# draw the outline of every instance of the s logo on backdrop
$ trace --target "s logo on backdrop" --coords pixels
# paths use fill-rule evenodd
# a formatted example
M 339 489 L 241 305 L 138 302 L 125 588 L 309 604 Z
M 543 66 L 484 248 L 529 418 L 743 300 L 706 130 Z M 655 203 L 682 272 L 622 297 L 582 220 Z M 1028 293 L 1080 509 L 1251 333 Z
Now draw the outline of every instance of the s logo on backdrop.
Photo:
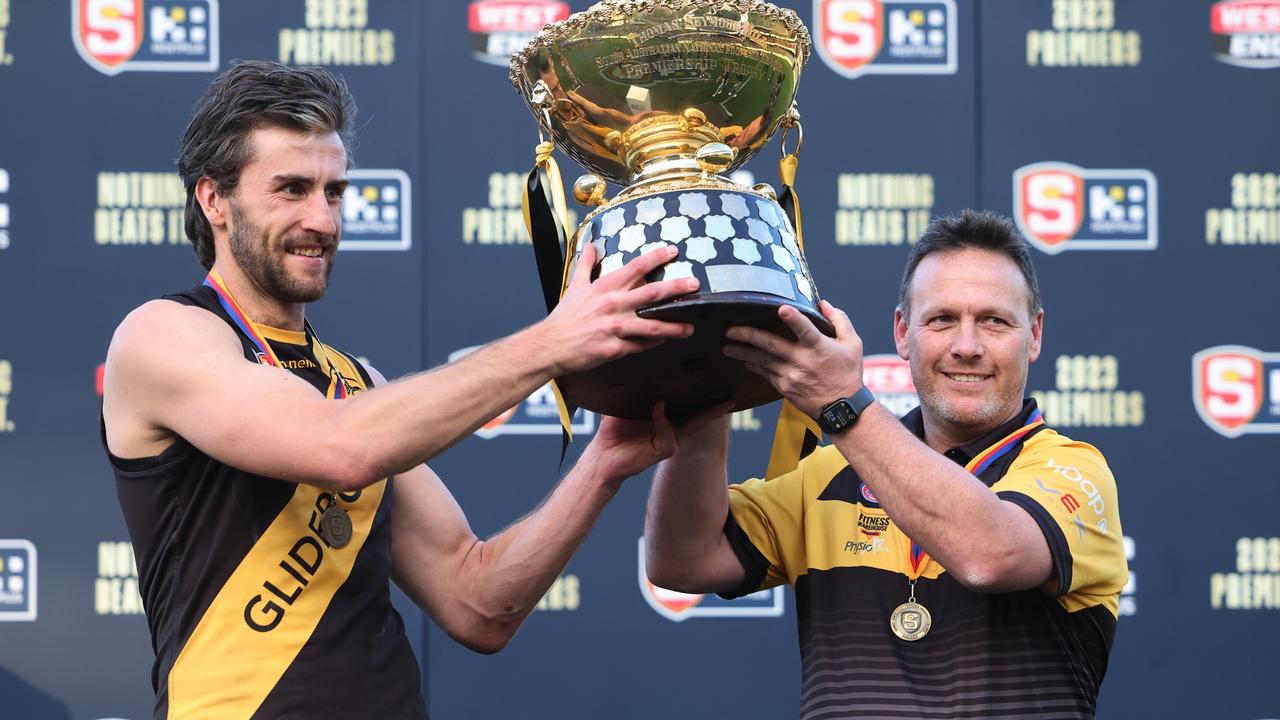
M 146 0 L 72 0 L 72 39 L 78 53 L 91 67 L 109 76 L 128 71 L 206 72 L 216 70 L 219 65 L 218 0 L 163 0 L 157 3 Z
M 1013 205 L 1015 222 L 1031 244 L 1049 255 L 1069 250 L 1153 250 L 1158 246 L 1157 217 L 1157 181 L 1151 171 L 1140 169 L 1087 169 L 1061 162 L 1042 162 L 1023 166 L 1013 172 Z
M 775 587 L 732 600 L 725 600 L 717 595 L 693 594 L 679 592 L 659 587 L 649 581 L 645 569 L 644 538 L 638 538 L 638 580 L 642 596 L 654 611 L 671 621 L 678 622 L 697 617 L 716 618 L 753 618 L 782 616 L 785 610 L 784 591 L 783 587 Z
M 833 71 L 847 78 L 856 78 L 866 74 L 954 74 L 957 69 L 957 15 L 954 0 L 814 0 L 813 35 L 818 54 Z
M 1267 353 L 1245 346 L 1223 345 L 1205 349 L 1195 354 L 1192 361 L 1193 379 L 1193 397 L 1197 413 L 1208 426 L 1218 433 L 1230 438 L 1253 433 L 1280 433 L 1280 353 Z

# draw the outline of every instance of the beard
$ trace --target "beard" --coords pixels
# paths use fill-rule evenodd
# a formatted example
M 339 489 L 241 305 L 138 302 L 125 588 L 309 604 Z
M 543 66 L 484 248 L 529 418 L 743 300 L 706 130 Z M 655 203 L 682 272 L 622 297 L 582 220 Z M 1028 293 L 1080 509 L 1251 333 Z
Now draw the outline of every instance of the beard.
M 974 409 L 963 408 L 950 402 L 945 393 L 939 389 L 938 384 L 928 373 L 928 368 L 916 367 L 914 356 L 911 361 L 913 378 L 929 380 L 922 383 L 917 381 L 917 393 L 921 404 L 928 413 L 943 423 L 952 427 L 969 429 L 979 433 L 987 431 L 1006 421 L 1022 407 L 1023 393 L 1026 383 L 1027 373 L 1024 368 L 1021 378 L 1012 378 L 1013 382 L 1002 382 Z
M 278 300 L 288 303 L 308 303 L 321 299 L 326 292 L 329 277 L 333 269 L 335 253 L 325 252 L 326 262 L 324 276 L 318 284 L 307 283 L 291 276 L 285 269 L 283 256 L 271 253 L 270 239 L 265 236 L 260 227 L 249 220 L 239 205 L 233 201 L 229 204 L 234 225 L 229 237 L 232 255 L 245 273 L 262 291 Z M 295 236 L 282 238 L 281 249 L 285 251 L 295 242 L 314 241 L 327 250 L 336 245 L 336 238 L 328 236 L 314 236 L 306 239 Z

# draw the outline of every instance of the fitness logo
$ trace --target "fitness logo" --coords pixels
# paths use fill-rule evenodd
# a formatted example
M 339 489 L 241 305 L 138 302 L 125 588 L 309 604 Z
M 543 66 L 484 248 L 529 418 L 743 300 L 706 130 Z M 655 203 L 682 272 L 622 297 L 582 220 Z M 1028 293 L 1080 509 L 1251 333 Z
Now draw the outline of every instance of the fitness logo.
M 901 417 L 920 405 L 919 398 L 911 374 L 909 362 L 893 354 L 877 354 L 864 357 L 863 382 L 880 403 L 896 416 Z
M 846 78 L 857 78 L 864 74 L 955 74 L 957 67 L 957 15 L 954 0 L 814 0 L 815 39 L 819 55 L 832 70 Z
M 1150 171 L 1138 169 L 1091 170 L 1060 162 L 1043 162 L 1025 166 L 1016 170 L 1013 177 L 1014 211 L 1017 225 L 1031 243 L 1049 255 L 1069 250 L 1149 250 L 1157 248 L 1157 186 L 1155 177 Z
M 858 525 L 862 534 L 872 537 L 877 536 L 884 532 L 888 531 L 890 524 L 890 518 L 886 515 L 879 515 L 862 513 L 859 517 Z
M 671 621 L 678 622 L 697 617 L 732 618 L 781 617 L 785 611 L 783 590 L 780 586 L 732 600 L 725 600 L 717 595 L 691 594 L 661 588 L 648 580 L 645 569 L 644 538 L 638 538 L 638 577 L 641 593 L 645 600 L 654 611 Z
M 1211 28 L 1214 48 L 1218 61 L 1248 68 L 1263 69 L 1280 67 L 1280 0 L 1224 0 L 1213 5 L 1211 9 Z
M 473 56 L 480 61 L 504 67 L 508 66 L 512 55 L 523 48 L 545 25 L 567 19 L 570 14 L 569 4 L 556 0 L 476 0 L 469 5 L 468 24 L 472 39 L 471 47 Z
M 344 194 L 342 211 L 343 217 L 342 239 L 338 249 L 345 251 L 408 250 L 411 246 L 411 189 L 409 176 L 401 170 L 354 169 L 347 172 L 350 182 Z
M 37 616 L 37 555 L 35 546 L 29 541 L 24 539 L 0 539 L 0 621 L 34 621 Z
M 8 171 L 0 167 L 0 250 L 8 249 L 10 242 L 9 230 L 10 216 L 9 204 L 4 201 L 9 191 L 10 177 Z
M 475 431 L 475 435 L 487 440 L 505 434 L 520 435 L 559 435 L 562 431 L 554 392 L 549 382 L 535 391 L 521 403 L 502 413 Z M 575 436 L 591 434 L 595 428 L 595 413 L 579 408 L 572 417 L 570 429 Z M 451 353 L 447 359 L 451 363 L 477 350 L 480 346 L 471 346 Z
M 1218 433 L 1230 438 L 1252 433 L 1280 433 L 1280 353 L 1265 353 L 1245 346 L 1223 345 L 1202 350 L 1193 356 L 1193 397 L 1197 413 L 1206 424 Z
M 79 54 L 93 68 L 107 75 L 115 75 L 126 70 L 145 71 L 215 71 L 218 67 L 218 0 L 167 0 L 153 3 L 146 0 L 72 0 L 73 41 Z

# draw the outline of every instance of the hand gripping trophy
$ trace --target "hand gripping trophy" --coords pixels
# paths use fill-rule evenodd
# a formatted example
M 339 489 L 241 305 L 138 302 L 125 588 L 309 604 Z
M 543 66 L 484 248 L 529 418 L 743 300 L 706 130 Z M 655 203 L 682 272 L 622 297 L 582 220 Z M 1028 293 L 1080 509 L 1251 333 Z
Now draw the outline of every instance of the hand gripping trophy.
M 790 334 L 776 315 L 781 303 L 797 307 L 828 335 L 834 333 L 817 308 L 819 298 L 803 254 L 799 204 L 792 187 L 802 135 L 794 97 L 800 72 L 810 53 L 809 34 L 795 13 L 758 0 L 607 0 L 545 28 L 511 60 L 511 80 L 536 117 L 541 141 L 526 191 L 525 209 L 548 309 L 555 306 L 583 246 L 597 247 L 593 277 L 613 272 L 637 255 L 670 245 L 678 247 L 677 258 L 654 273 L 650 281 L 693 275 L 701 282 L 699 292 L 640 310 L 641 316 L 693 323 L 695 334 L 557 381 L 568 404 L 622 417 L 648 418 L 655 401 L 664 400 L 669 416 L 680 417 L 731 398 L 739 411 L 778 399 L 778 394 L 766 381 L 720 353 L 728 325 L 752 325 Z M 725 177 L 759 151 L 782 126 L 781 196 L 765 183 L 748 188 Z M 573 184 L 575 200 L 592 208 L 571 237 L 567 237 L 563 187 L 551 152 L 557 147 L 590 171 Z M 606 200 L 606 180 L 624 187 L 615 197 Z M 795 149 L 786 149 L 793 130 Z

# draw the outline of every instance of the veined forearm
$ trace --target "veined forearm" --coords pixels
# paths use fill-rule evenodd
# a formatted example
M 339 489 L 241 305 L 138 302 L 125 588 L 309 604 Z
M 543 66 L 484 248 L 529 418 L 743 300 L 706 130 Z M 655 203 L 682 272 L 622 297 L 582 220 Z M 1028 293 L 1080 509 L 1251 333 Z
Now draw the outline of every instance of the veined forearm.
M 650 493 L 645 520 L 646 561 L 652 577 L 683 582 L 688 576 L 697 574 L 696 570 L 711 554 L 711 549 L 723 541 L 723 527 L 728 511 L 726 464 L 728 449 L 728 421 L 726 416 L 692 437 L 684 439 L 674 455 L 659 465 Z

